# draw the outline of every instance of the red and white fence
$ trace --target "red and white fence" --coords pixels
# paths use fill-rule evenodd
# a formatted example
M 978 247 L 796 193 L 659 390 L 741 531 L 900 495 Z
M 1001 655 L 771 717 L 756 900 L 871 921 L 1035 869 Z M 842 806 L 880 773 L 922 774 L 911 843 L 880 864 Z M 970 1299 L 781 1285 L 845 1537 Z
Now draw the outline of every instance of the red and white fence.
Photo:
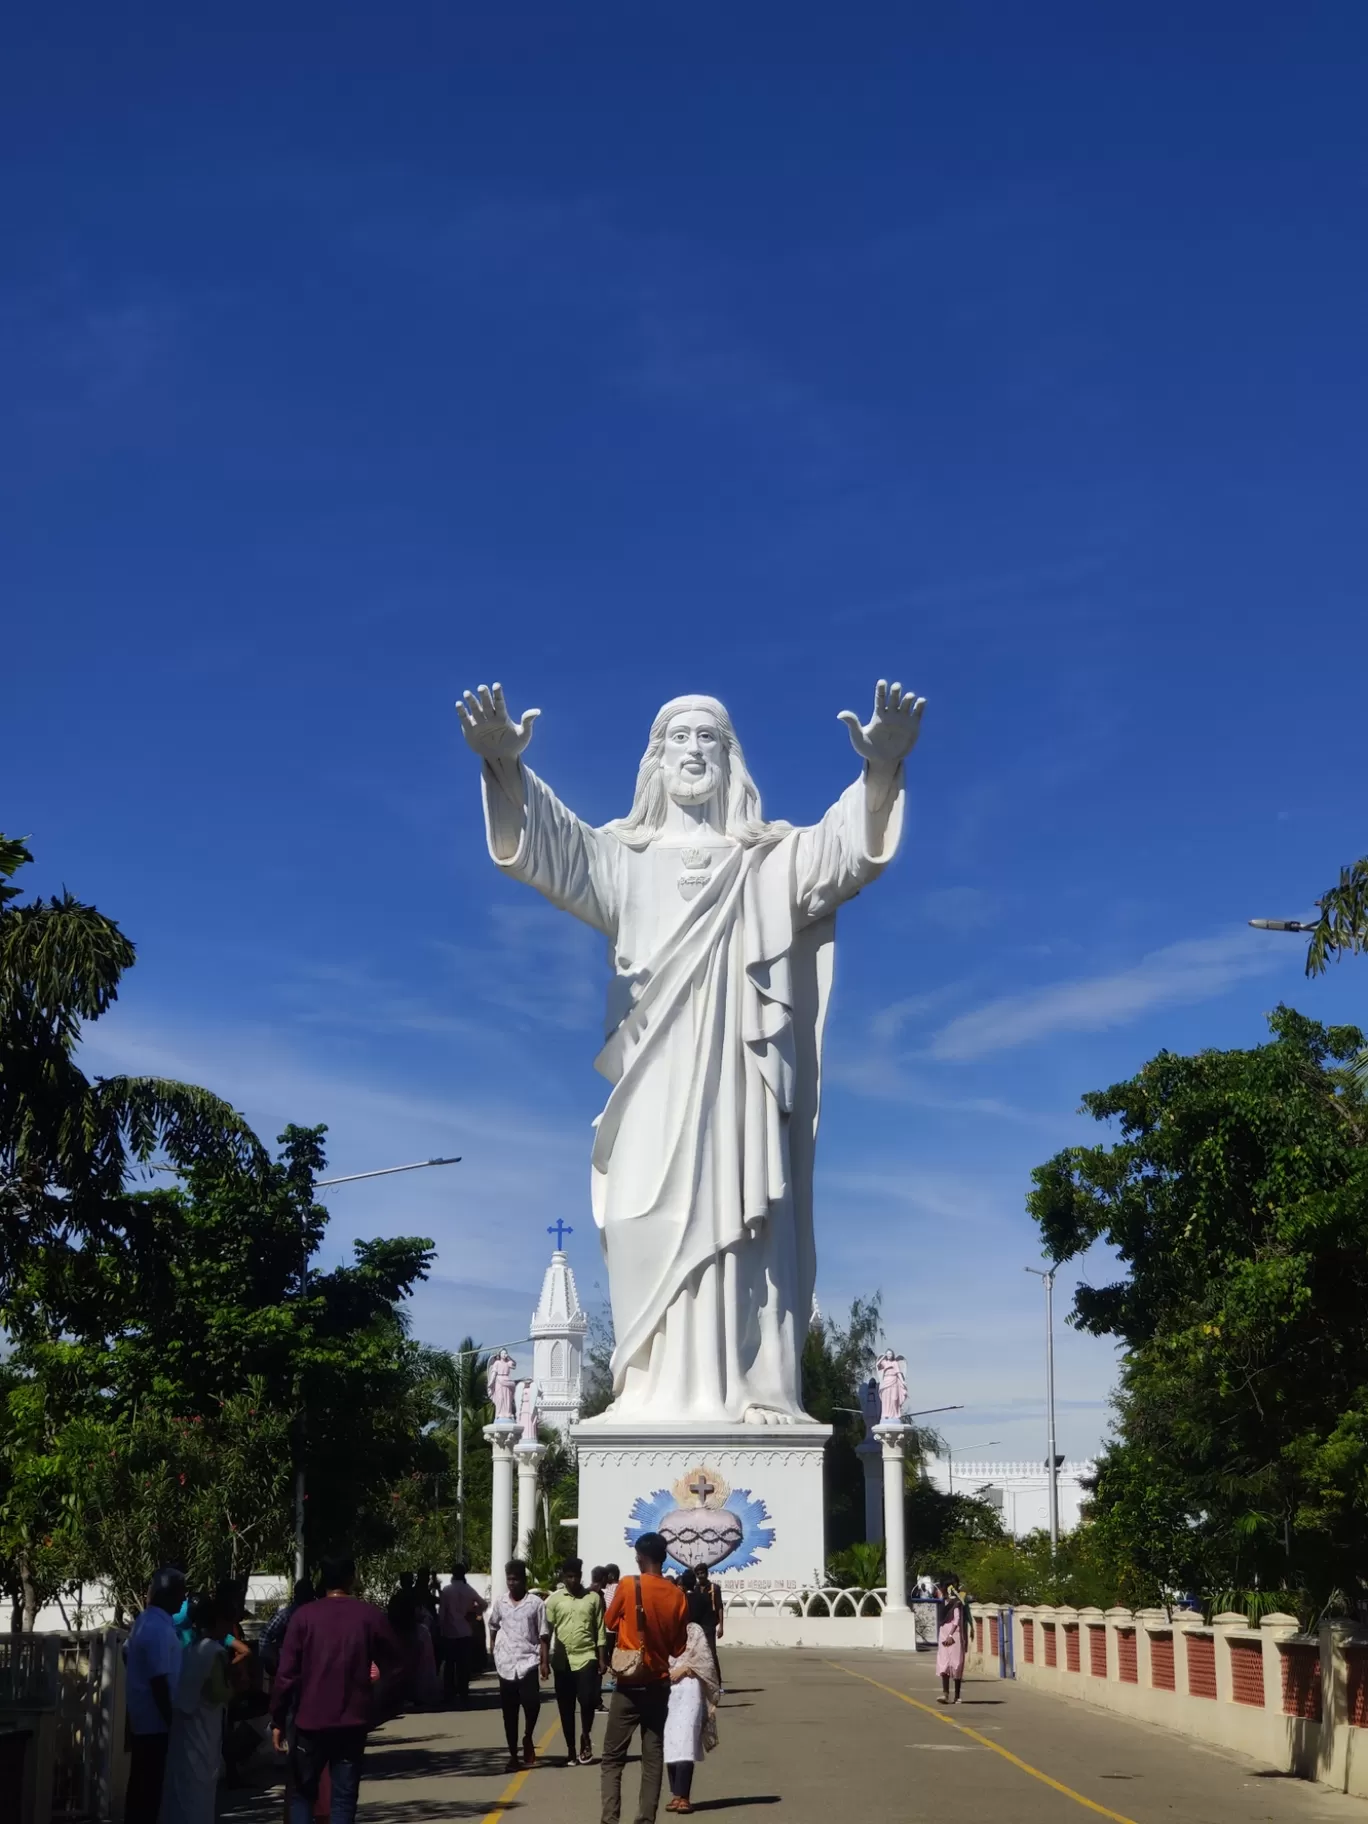
M 966 1669 L 968 1676 L 1007 1676 L 1254 1757 L 1269 1766 L 1368 1798 L 1368 1636 L 1346 1621 L 1327 1621 L 1315 1636 L 1302 1635 L 1296 1617 L 1273 1613 L 1252 1629 L 1244 1615 L 1221 1613 L 1209 1623 L 1186 1611 L 975 1605 Z

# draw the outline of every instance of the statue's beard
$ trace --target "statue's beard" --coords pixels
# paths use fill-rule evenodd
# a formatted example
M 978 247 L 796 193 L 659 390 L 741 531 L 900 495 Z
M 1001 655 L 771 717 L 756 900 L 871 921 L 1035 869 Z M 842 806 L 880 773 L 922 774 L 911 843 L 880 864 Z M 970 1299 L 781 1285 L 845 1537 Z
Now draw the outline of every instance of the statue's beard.
M 667 795 L 674 803 L 684 806 L 698 805 L 711 799 L 718 793 L 721 782 L 721 769 L 712 762 L 707 762 L 703 774 L 693 777 L 675 772 L 664 773 L 664 784 Z

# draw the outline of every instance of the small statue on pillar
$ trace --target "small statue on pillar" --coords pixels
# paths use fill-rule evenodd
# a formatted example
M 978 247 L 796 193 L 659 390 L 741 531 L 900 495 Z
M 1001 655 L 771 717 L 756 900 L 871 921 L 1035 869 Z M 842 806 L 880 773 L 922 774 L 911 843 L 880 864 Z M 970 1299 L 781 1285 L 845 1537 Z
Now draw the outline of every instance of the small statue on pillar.
M 538 1445 L 537 1429 L 539 1417 L 539 1387 L 533 1380 L 527 1379 L 520 1384 L 518 1400 L 518 1420 L 521 1427 L 520 1448 Z
M 905 1358 L 889 1347 L 876 1363 L 880 1412 L 879 1425 L 885 1426 L 902 1424 L 907 1394 L 906 1364 Z
M 490 1357 L 487 1368 L 487 1396 L 494 1406 L 494 1420 L 495 1424 L 514 1422 L 515 1367 L 513 1359 L 506 1349 L 500 1348 Z

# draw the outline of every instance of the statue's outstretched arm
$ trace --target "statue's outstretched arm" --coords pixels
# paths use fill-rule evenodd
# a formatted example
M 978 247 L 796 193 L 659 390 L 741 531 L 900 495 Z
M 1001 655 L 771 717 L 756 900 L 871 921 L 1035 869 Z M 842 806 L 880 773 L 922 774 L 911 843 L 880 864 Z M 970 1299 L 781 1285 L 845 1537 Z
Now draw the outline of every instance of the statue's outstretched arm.
M 901 833 L 903 796 L 903 762 L 918 740 L 925 700 L 881 679 L 876 687 L 872 717 L 865 725 L 853 711 L 840 712 L 853 746 L 864 763 L 860 776 L 818 823 L 796 833 L 794 886 L 796 909 L 801 919 L 823 918 L 874 879 L 895 853 Z
M 869 724 L 862 724 L 856 712 L 845 710 L 837 718 L 846 726 L 854 749 L 865 764 L 866 787 L 872 816 L 884 812 L 895 794 L 898 771 L 918 741 L 926 700 L 910 690 L 905 692 L 899 682 L 889 683 L 881 678 L 876 684 L 873 713 Z
M 528 709 L 519 721 L 510 717 L 500 683 L 465 692 L 457 705 L 466 742 L 483 762 L 487 836 L 492 857 L 502 869 L 534 888 L 562 909 L 607 934 L 615 929 L 617 913 L 613 856 L 617 842 L 581 821 L 521 760 L 540 710 Z
M 535 708 L 527 710 L 518 722 L 509 716 L 501 683 L 495 682 L 493 686 L 480 685 L 476 691 L 466 690 L 456 706 L 467 744 L 481 759 L 493 782 L 507 799 L 521 813 L 524 802 L 520 757 L 532 738 L 533 724 L 542 712 Z

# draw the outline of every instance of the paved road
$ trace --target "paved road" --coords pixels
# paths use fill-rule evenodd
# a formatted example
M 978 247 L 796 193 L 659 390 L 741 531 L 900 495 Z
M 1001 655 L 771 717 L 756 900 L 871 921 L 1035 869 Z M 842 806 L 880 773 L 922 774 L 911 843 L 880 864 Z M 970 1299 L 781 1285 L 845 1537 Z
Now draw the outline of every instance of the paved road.
M 966 1682 L 962 1705 L 947 1714 L 933 1702 L 939 1688 L 929 1658 L 861 1652 L 828 1659 L 814 1651 L 723 1650 L 730 1687 L 719 1721 L 720 1747 L 696 1773 L 694 1796 L 698 1813 L 759 1824 L 1041 1824 L 1108 1819 L 1118 1824 L 1300 1824 L 1308 1819 L 1368 1824 L 1368 1803 L 1261 1771 L 1255 1765 L 1062 1698 L 998 1681 Z M 596 1824 L 599 1814 L 598 1768 L 565 1768 L 554 1708 L 548 1699 L 539 1725 L 546 1759 L 528 1775 L 506 1776 L 499 1717 L 486 1690 L 479 1709 L 463 1714 L 414 1714 L 379 1731 L 368 1754 L 360 1815 L 365 1824 L 433 1824 L 470 1818 L 484 1824 Z M 231 1808 L 239 1823 L 280 1818 L 280 1804 L 261 1800 Z M 638 1777 L 634 1761 L 624 1779 L 624 1818 L 631 1824 Z

